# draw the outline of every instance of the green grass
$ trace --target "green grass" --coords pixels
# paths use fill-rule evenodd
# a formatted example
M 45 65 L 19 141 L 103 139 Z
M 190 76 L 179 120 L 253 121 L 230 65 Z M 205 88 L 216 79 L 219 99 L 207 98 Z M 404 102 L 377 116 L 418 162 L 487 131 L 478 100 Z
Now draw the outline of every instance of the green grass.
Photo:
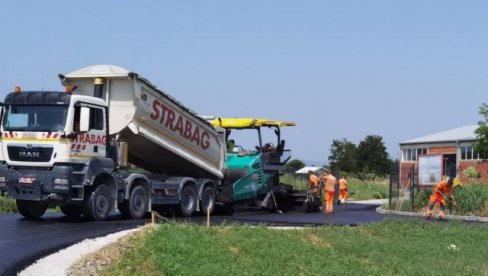
M 13 213 L 17 212 L 17 208 L 16 205 L 15 200 L 8 198 L 4 196 L 0 196 L 0 214 L 3 213 Z
M 348 190 L 355 194 L 350 195 L 350 199 L 358 200 L 375 199 L 388 198 L 389 188 L 389 184 L 387 180 L 366 181 L 362 181 L 353 177 L 348 180 Z M 303 190 L 307 189 L 308 181 L 306 177 L 297 177 L 292 174 L 285 174 L 280 177 L 280 182 L 291 185 L 297 190 Z
M 352 227 L 329 226 L 299 230 L 275 230 L 262 227 L 253 228 L 249 226 L 218 226 L 208 229 L 200 226 L 168 224 L 162 225 L 141 239 L 131 241 L 132 245 L 117 264 L 112 264 L 101 275 L 488 275 L 488 269 L 488 244 L 487 225 L 467 227 L 457 223 L 432 223 L 416 220 L 387 220 L 382 223 Z M 451 244 L 455 244 L 458 250 L 450 249 Z
M 355 200 L 377 199 L 388 198 L 389 188 L 389 184 L 383 180 L 378 181 L 374 182 L 370 181 L 362 181 L 358 179 L 352 178 L 348 180 L 348 187 L 349 191 L 353 193 L 350 197 Z

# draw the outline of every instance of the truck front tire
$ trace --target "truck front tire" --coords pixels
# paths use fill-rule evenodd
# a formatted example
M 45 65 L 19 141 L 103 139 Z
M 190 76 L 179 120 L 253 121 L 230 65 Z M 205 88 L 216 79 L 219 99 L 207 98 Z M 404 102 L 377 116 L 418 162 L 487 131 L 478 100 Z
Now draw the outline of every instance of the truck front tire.
M 16 200 L 16 202 L 17 208 L 19 213 L 26 218 L 31 219 L 37 219 L 41 217 L 45 212 L 47 210 L 48 204 L 47 202 L 34 201 L 20 200 Z
M 63 214 L 68 217 L 71 218 L 78 218 L 82 215 L 83 211 L 81 206 L 73 205 L 67 204 L 69 205 L 60 206 L 60 208 Z
M 104 184 L 100 184 L 91 192 L 89 197 L 85 199 L 83 210 L 83 215 L 88 219 L 92 219 L 96 221 L 103 221 L 107 219 L 109 215 L 112 205 L 112 199 L 110 194 L 110 190 L 108 186 Z
M 140 186 L 136 186 L 131 190 L 130 196 L 128 200 L 124 200 L 119 206 L 119 210 L 125 218 L 140 219 L 144 216 L 147 210 L 148 204 L 148 195 L 144 187 Z

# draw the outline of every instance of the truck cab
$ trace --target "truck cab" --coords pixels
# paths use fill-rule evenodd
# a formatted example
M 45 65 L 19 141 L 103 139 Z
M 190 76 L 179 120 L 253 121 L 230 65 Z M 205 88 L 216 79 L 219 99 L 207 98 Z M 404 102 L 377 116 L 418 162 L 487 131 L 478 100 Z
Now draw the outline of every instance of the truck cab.
M 4 104 L 5 111 L 0 128 L 2 135 L 1 150 L 4 154 L 2 163 L 0 167 L 0 177 L 5 179 L 5 191 L 7 195 L 16 199 L 19 212 L 26 217 L 31 218 L 40 217 L 49 205 L 59 205 L 65 213 L 82 213 L 82 205 L 86 190 L 86 182 L 92 184 L 94 176 L 106 186 L 115 186 L 115 181 L 111 175 L 114 167 L 114 160 L 108 157 L 107 144 L 108 131 L 106 118 L 107 106 L 103 100 L 97 98 L 61 92 L 31 91 L 29 92 L 12 92 L 6 96 Z M 111 207 L 110 200 L 104 201 L 99 198 L 99 206 L 104 212 Z M 93 211 L 86 210 L 87 215 L 94 216 Z M 115 198 L 114 193 L 106 198 Z

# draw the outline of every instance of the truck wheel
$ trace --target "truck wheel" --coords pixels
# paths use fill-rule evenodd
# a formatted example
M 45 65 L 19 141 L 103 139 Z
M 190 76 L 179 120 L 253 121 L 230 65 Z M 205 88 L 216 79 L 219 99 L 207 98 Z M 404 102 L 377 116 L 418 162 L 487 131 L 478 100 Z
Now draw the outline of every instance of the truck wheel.
M 73 205 L 67 205 L 59 207 L 64 215 L 71 218 L 77 218 L 81 216 L 82 214 L 82 210 L 81 206 Z
M 103 221 L 107 219 L 109 215 L 111 208 L 112 204 L 112 200 L 110 194 L 110 190 L 106 184 L 100 184 L 91 192 L 89 197 L 85 199 L 83 210 L 83 214 L 86 218 L 91 219 L 98 221 Z
M 119 210 L 125 218 L 140 219 L 144 216 L 147 210 L 148 202 L 148 196 L 145 189 L 141 186 L 135 186 L 131 191 L 129 199 L 124 201 L 123 203 L 119 205 Z
M 190 185 L 186 185 L 182 190 L 181 195 L 181 197 L 179 205 L 179 213 L 183 216 L 188 217 L 192 215 L 196 207 L 197 198 L 197 194 L 195 189 L 194 186 Z
M 48 204 L 47 202 L 34 201 L 20 200 L 16 200 L 16 202 L 17 208 L 19 213 L 26 218 L 31 219 L 37 219 L 41 217 L 45 212 L 47 210 Z
M 207 209 L 210 209 L 210 214 L 212 214 L 215 208 L 216 200 L 216 194 L 215 190 L 211 187 L 207 185 L 202 192 L 202 198 L 200 204 L 200 210 L 202 214 L 206 215 L 207 213 Z

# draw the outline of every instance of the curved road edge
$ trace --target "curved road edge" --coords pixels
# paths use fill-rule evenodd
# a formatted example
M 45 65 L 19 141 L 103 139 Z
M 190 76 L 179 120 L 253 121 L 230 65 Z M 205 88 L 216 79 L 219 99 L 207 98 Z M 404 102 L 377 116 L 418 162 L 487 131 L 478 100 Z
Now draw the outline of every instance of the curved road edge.
M 379 206 L 376 210 L 378 213 L 386 215 L 393 215 L 404 216 L 413 217 L 424 218 L 424 215 L 421 213 L 417 213 L 401 211 L 396 211 L 384 209 L 383 206 Z M 445 215 L 446 219 L 451 220 L 451 219 L 472 222 L 488 222 L 488 217 L 471 216 L 463 215 Z

